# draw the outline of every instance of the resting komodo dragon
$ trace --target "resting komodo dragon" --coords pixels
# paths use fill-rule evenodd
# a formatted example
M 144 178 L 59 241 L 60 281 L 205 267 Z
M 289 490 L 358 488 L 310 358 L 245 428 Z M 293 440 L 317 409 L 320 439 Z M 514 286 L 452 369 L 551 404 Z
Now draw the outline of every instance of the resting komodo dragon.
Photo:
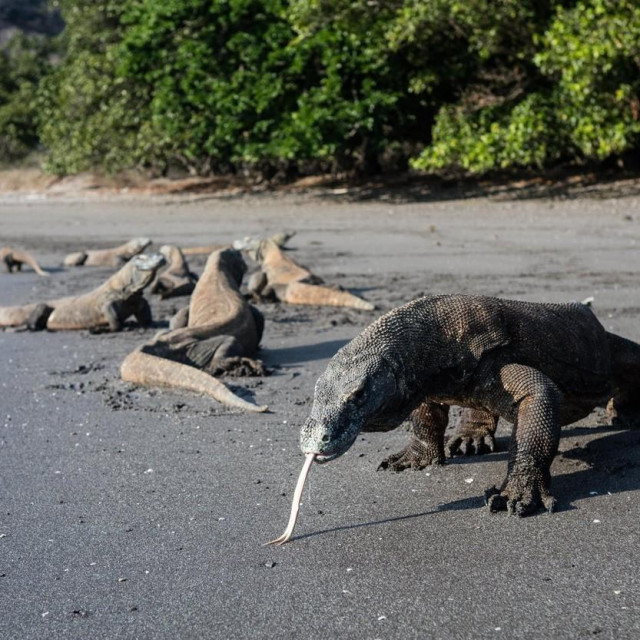
M 187 262 L 181 249 L 174 245 L 163 245 L 158 251 L 167 259 L 167 268 L 160 272 L 156 277 L 150 288 L 150 292 L 154 294 L 159 294 L 162 299 L 173 297 L 190 295 L 193 291 L 198 278 L 194 273 L 190 272 Z
M 268 238 L 261 241 L 249 254 L 260 263 L 262 269 L 251 276 L 248 286 L 250 293 L 260 298 L 274 297 L 282 302 L 305 305 L 349 307 L 364 310 L 374 310 L 374 305 L 340 288 L 324 286 L 322 279 L 314 275 L 307 269 L 299 265 L 280 248 L 272 239 Z
M 149 238 L 135 238 L 121 245 L 110 249 L 90 250 L 71 253 L 66 256 L 63 263 L 66 266 L 107 266 L 120 267 L 134 256 L 143 252 L 152 242 Z
M 143 290 L 153 279 L 158 268 L 164 264 L 165 260 L 161 254 L 136 256 L 96 289 L 83 295 L 67 297 L 40 303 L 0 308 L 0 327 L 15 327 L 26 326 L 33 330 L 46 328 L 52 330 L 77 330 L 81 329 L 118 331 L 129 316 L 133 315 L 142 326 L 149 326 L 152 320 L 149 306 L 143 295 Z
M 207 255 L 215 251 L 221 250 L 228 247 L 228 245 L 215 244 L 202 246 L 188 247 L 182 250 L 184 255 Z M 234 241 L 231 246 L 235 249 L 243 251 L 257 246 L 260 240 L 254 237 L 246 236 L 244 238 Z M 290 232 L 279 232 L 270 236 L 279 247 L 283 248 L 295 234 L 295 230 Z
M 49 274 L 43 270 L 33 256 L 26 251 L 14 249 L 8 246 L 0 247 L 0 261 L 4 262 L 9 273 L 12 273 L 14 266 L 17 271 L 21 271 L 23 263 L 32 268 L 39 276 L 49 276 Z
M 209 395 L 224 404 L 252 412 L 264 412 L 268 408 L 249 403 L 234 394 L 214 376 L 223 372 L 239 375 L 260 375 L 264 373 L 262 363 L 252 359 L 258 348 L 264 325 L 262 314 L 246 302 L 238 290 L 247 267 L 239 252 L 231 248 L 210 254 L 204 272 L 197 282 L 188 307 L 178 314 L 171 326 L 175 327 L 129 354 L 121 366 L 121 377 L 126 381 L 146 386 L 159 386 L 183 389 Z
M 587 416 L 596 407 L 609 403 L 609 412 L 626 425 L 640 426 L 640 345 L 606 331 L 589 308 L 581 304 L 538 304 L 478 296 L 446 295 L 419 298 L 384 315 L 336 353 L 316 384 L 312 411 L 301 431 L 301 449 L 307 456 L 305 472 L 313 460 L 322 463 L 335 459 L 349 449 L 360 431 L 385 431 L 395 428 L 411 414 L 413 431 L 406 449 L 384 461 L 387 466 L 419 466 L 444 461 L 444 436 L 450 404 L 469 407 L 514 423 L 506 478 L 499 490 L 495 486 L 484 493 L 490 511 L 506 510 L 524 517 L 542 505 L 551 512 L 556 502 L 549 492 L 551 463 L 558 446 L 560 427 Z M 276 543 L 286 542 L 292 530 L 291 526 Z

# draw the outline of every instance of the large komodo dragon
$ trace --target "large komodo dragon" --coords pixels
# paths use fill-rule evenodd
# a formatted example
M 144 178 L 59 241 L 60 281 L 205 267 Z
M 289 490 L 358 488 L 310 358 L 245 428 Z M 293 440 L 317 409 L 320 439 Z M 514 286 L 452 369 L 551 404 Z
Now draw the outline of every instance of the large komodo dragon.
M 157 275 L 150 288 L 150 292 L 154 294 L 159 294 L 162 299 L 173 297 L 190 295 L 193 291 L 198 278 L 195 274 L 190 271 L 186 260 L 180 248 L 174 245 L 163 245 L 158 251 L 167 259 L 167 268 Z
M 66 266 L 105 266 L 120 267 L 134 256 L 143 252 L 152 242 L 149 238 L 135 238 L 119 246 L 109 249 L 91 250 L 76 252 L 67 255 L 62 263 Z
M 513 422 L 507 474 L 500 489 L 493 487 L 484 494 L 490 511 L 506 510 L 524 517 L 542 505 L 551 512 L 556 504 L 549 492 L 551 463 L 558 446 L 560 427 L 588 415 L 594 407 L 609 403 L 609 412 L 625 425 L 640 425 L 640 345 L 606 331 L 589 308 L 581 304 L 539 304 L 476 296 L 450 295 L 423 297 L 386 313 L 337 353 L 317 382 L 311 414 L 301 431 L 301 448 L 307 456 L 306 470 L 313 460 L 324 463 L 341 455 L 352 445 L 360 431 L 391 430 L 411 414 L 412 432 L 407 448 L 385 461 L 387 466 L 402 468 L 444 461 L 444 436 L 450 404 L 469 407 Z M 286 535 L 274 542 L 286 542 Z
M 259 242 L 257 246 L 249 251 L 250 256 L 260 263 L 262 269 L 251 276 L 248 287 L 250 292 L 260 298 L 274 298 L 286 303 L 306 305 L 347 307 L 364 310 L 374 310 L 374 305 L 340 288 L 324 286 L 322 279 L 314 275 L 307 269 L 299 265 L 280 248 L 271 238 Z
M 0 247 L 0 262 L 4 262 L 8 272 L 12 273 L 14 267 L 17 271 L 21 271 L 23 263 L 32 268 L 39 276 L 50 276 L 40 266 L 33 256 L 26 251 L 14 249 L 8 246 Z
M 25 326 L 33 330 L 46 328 L 52 330 L 77 330 L 81 329 L 118 331 L 126 319 L 133 315 L 142 326 L 149 326 L 152 320 L 149 306 L 143 295 L 143 291 L 151 282 L 155 276 L 157 269 L 165 263 L 165 258 L 160 254 L 136 256 L 95 290 L 79 296 L 73 296 L 45 302 L 13 307 L 0 307 L 0 327 L 16 327 Z
M 144 345 L 127 356 L 121 367 L 121 376 L 126 381 L 147 386 L 158 386 L 183 389 L 209 395 L 224 404 L 252 412 L 262 412 L 268 408 L 250 403 L 233 394 L 215 375 L 225 372 L 237 375 L 260 375 L 264 372 L 262 363 L 252 359 L 258 348 L 264 325 L 262 314 L 245 300 L 238 290 L 247 267 L 240 253 L 231 248 L 211 253 L 207 261 L 205 270 L 196 285 L 188 308 L 178 313 L 172 324 L 172 330 L 158 336 L 150 343 Z

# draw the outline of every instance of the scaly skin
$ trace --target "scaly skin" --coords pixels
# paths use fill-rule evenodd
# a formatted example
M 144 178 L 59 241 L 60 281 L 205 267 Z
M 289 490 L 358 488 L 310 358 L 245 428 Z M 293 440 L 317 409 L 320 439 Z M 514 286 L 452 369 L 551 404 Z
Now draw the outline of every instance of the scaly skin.
M 266 239 L 259 242 L 255 249 L 250 249 L 249 254 L 261 264 L 261 269 L 258 273 L 253 275 L 249 283 L 249 291 L 258 298 L 272 298 L 292 304 L 324 306 L 334 306 L 347 307 L 364 310 L 374 310 L 374 305 L 348 292 L 336 287 L 325 286 L 322 280 L 307 269 L 297 264 L 294 260 L 284 253 L 274 240 Z
M 514 424 L 506 478 L 499 489 L 493 488 L 485 494 L 490 511 L 504 510 L 524 516 L 542 506 L 551 511 L 556 503 L 549 492 L 551 463 L 557 449 L 561 426 L 587 416 L 594 407 L 610 404 L 617 420 L 633 426 L 640 425 L 640 345 L 606 332 L 589 308 L 579 304 L 537 304 L 477 296 L 452 295 L 423 297 L 385 314 L 336 354 L 317 383 L 312 411 L 301 432 L 301 451 L 315 454 L 319 463 L 336 458 L 351 446 L 360 431 L 391 430 L 410 417 L 413 429 L 408 446 L 398 454 L 389 457 L 381 466 L 399 471 L 444 461 L 444 431 L 447 425 L 449 405 L 458 405 L 476 411 L 467 415 L 468 434 L 463 430 L 450 446 L 459 447 L 467 436 L 467 445 L 491 447 L 498 416 Z
M 223 373 L 238 375 L 263 375 L 264 369 L 261 362 L 253 359 L 262 336 L 263 320 L 260 312 L 245 301 L 239 289 L 246 266 L 237 250 L 227 249 L 210 254 L 203 274 L 196 284 L 188 309 L 179 312 L 180 321 L 172 323 L 172 330 L 158 336 L 129 355 L 122 364 L 121 375 L 124 380 L 146 386 L 160 386 L 184 389 L 209 395 L 222 403 L 249 411 L 265 411 L 266 407 L 254 405 L 236 396 L 213 376 Z
M 68 254 L 62 263 L 66 266 L 105 266 L 120 267 L 133 257 L 141 253 L 153 242 L 147 238 L 135 238 L 117 247 L 109 249 L 80 251 Z
M 25 264 L 35 271 L 38 275 L 48 277 L 49 275 L 40 266 L 33 256 L 26 251 L 14 249 L 8 246 L 0 248 L 0 262 L 4 262 L 8 272 L 12 273 L 14 268 L 18 271 L 22 271 L 22 265 Z
M 0 308 L 0 327 L 17 326 L 25 326 L 33 330 L 46 328 L 52 330 L 77 330 L 81 329 L 118 331 L 129 316 L 134 315 L 142 326 L 149 326 L 151 322 L 151 313 L 148 304 L 142 294 L 143 290 L 153 279 L 158 268 L 164 264 L 164 257 L 160 254 L 137 256 L 125 265 L 98 288 L 86 294 L 17 307 Z
M 173 297 L 190 295 L 193 291 L 198 278 L 190 271 L 186 260 L 183 253 L 180 248 L 174 245 L 165 245 L 160 248 L 159 252 L 164 256 L 167 261 L 167 268 L 158 274 L 150 288 L 150 292 L 154 294 L 159 294 L 162 299 Z

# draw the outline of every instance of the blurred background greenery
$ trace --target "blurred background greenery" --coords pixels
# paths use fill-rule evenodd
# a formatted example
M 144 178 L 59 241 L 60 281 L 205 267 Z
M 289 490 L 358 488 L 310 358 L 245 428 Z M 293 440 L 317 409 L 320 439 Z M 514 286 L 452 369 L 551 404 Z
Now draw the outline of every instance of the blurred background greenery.
M 11 166 L 36 156 L 50 172 L 62 175 L 88 170 L 111 172 L 137 168 L 159 176 L 181 171 L 196 175 L 231 174 L 285 179 L 321 171 L 365 175 L 402 170 L 457 171 L 479 174 L 501 169 L 546 168 L 563 163 L 636 163 L 640 144 L 640 2 L 620 0 L 61 0 L 0 0 L 0 163 Z

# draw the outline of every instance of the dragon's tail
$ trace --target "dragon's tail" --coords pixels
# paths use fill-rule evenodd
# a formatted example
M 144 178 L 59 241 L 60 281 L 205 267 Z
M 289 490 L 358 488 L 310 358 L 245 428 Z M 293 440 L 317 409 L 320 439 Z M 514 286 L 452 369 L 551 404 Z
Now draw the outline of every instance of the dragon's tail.
M 21 256 L 21 261 L 26 264 L 34 270 L 38 275 L 48 277 L 50 274 L 44 271 L 40 266 L 36 260 L 27 252 L 23 252 Z
M 326 286 L 309 284 L 301 282 L 291 282 L 286 287 L 283 301 L 293 304 L 301 304 L 323 306 L 333 306 L 346 307 L 369 311 L 375 309 L 374 305 L 346 291 L 338 289 L 334 289 Z
M 252 404 L 238 397 L 216 378 L 196 368 L 157 356 L 146 353 L 139 348 L 128 355 L 122 363 L 120 371 L 123 380 L 145 386 L 158 386 L 183 389 L 208 395 L 223 404 L 251 412 L 264 412 L 269 407 Z

